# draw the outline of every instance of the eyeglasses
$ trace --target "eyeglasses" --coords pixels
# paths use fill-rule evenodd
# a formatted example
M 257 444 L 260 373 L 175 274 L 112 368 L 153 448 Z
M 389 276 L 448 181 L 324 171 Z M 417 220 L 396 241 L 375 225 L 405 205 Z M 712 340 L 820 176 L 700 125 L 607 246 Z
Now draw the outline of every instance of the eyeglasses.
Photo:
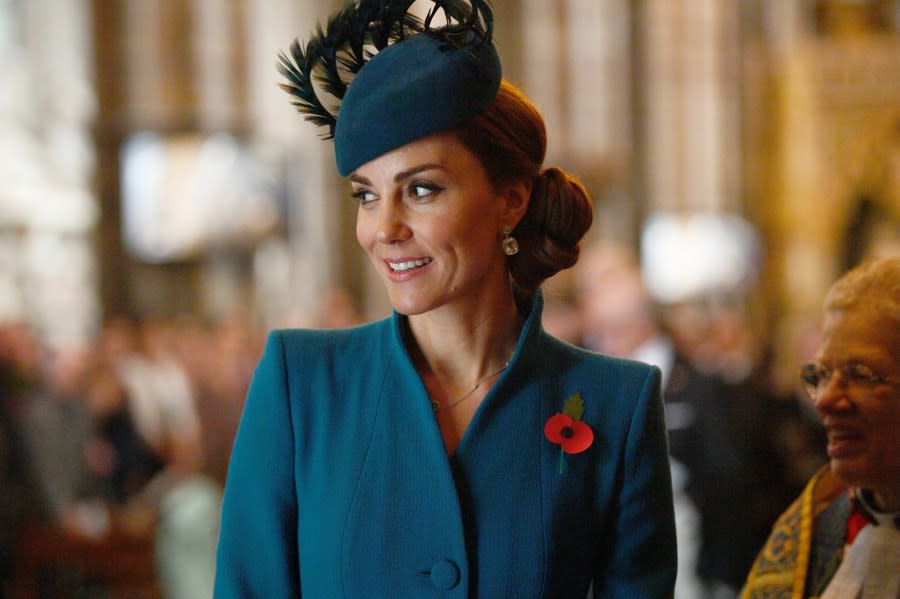
M 809 363 L 802 367 L 801 376 L 806 390 L 812 399 L 816 399 L 817 395 L 828 385 L 835 371 L 839 371 L 846 385 L 868 388 L 886 384 L 895 384 L 898 380 L 877 374 L 869 367 L 861 363 L 849 363 L 837 368 L 831 368 L 815 363 Z

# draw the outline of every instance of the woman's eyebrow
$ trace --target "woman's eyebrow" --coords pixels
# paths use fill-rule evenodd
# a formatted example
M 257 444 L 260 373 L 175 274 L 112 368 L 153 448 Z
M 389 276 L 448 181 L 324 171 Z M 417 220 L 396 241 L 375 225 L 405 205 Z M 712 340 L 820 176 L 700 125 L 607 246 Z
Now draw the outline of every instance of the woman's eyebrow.
M 400 172 L 394 177 L 394 181 L 399 183 L 421 172 L 434 169 L 445 169 L 442 165 L 435 163 L 427 163 L 425 164 L 416 166 Z
M 401 182 L 421 172 L 434 169 L 445 169 L 442 165 L 435 163 L 428 163 L 426 164 L 418 165 L 397 173 L 394 178 L 394 182 L 397 183 Z M 356 173 L 353 173 L 348 177 L 351 182 L 363 185 L 372 185 L 371 181 L 367 178 Z

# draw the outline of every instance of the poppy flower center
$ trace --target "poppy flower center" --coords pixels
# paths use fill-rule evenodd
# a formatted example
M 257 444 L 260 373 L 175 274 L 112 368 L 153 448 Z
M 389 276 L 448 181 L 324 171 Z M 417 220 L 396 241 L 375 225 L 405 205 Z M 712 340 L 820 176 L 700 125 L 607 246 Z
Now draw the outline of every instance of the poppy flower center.
M 574 436 L 574 432 L 573 428 L 569 426 L 566 426 L 562 428 L 560 432 L 560 436 L 567 439 L 571 438 Z

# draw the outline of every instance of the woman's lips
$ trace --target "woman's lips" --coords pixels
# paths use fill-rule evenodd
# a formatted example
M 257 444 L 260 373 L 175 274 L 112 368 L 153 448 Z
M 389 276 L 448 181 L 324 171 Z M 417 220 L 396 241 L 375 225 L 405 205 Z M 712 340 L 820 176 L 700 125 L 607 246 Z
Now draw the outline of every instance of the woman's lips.
M 432 261 L 431 258 L 425 257 L 424 258 L 406 259 L 394 261 L 392 260 L 387 260 L 388 265 L 392 272 L 402 272 L 426 265 Z
M 405 257 L 396 259 L 385 259 L 388 269 L 388 275 L 391 280 L 396 281 L 402 281 L 407 280 L 417 275 L 427 269 L 433 262 L 432 258 L 428 257 L 423 257 L 409 258 Z
M 859 431 L 854 429 L 847 429 L 827 428 L 827 453 L 829 457 L 838 459 L 851 457 L 859 453 L 863 447 L 865 438 L 863 434 Z

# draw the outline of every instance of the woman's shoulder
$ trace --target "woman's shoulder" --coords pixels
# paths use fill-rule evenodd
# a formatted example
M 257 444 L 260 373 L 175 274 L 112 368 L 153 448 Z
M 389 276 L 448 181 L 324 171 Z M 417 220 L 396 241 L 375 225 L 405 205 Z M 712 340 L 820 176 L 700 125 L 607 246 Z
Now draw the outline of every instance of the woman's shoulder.
M 281 347 L 286 354 L 301 354 L 320 355 L 324 352 L 369 347 L 379 339 L 387 339 L 390 334 L 390 318 L 346 328 L 324 329 L 290 328 L 273 329 L 269 334 L 267 346 L 277 345 Z
M 336 395 L 343 395 L 346 390 L 374 384 L 390 364 L 391 356 L 397 352 L 391 350 L 393 340 L 390 320 L 374 322 L 350 328 L 338 329 L 275 329 L 270 332 L 263 355 L 256 370 L 268 373 L 286 384 L 288 389 L 307 397 L 307 393 L 302 389 L 331 390 Z

